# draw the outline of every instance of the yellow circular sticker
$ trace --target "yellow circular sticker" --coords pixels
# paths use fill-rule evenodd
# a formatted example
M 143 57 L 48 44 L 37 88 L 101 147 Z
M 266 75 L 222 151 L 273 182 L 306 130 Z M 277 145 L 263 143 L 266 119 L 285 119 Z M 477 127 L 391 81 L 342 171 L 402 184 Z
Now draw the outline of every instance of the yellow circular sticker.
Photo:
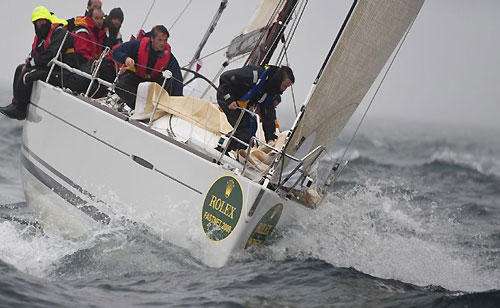
M 228 175 L 220 178 L 213 184 L 207 193 L 203 204 L 202 213 L 202 226 L 205 233 L 208 238 L 215 241 L 219 241 L 224 239 L 229 236 L 236 226 L 239 220 L 241 214 L 243 201 L 243 195 L 241 187 L 237 179 Z

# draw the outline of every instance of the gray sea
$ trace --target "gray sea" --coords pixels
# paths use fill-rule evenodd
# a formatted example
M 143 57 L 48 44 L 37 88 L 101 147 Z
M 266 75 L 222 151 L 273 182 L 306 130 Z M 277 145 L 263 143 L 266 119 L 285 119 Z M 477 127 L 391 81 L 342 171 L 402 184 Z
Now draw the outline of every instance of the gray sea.
M 322 205 L 291 227 L 275 230 L 267 245 L 239 254 L 224 268 L 209 268 L 183 250 L 164 241 L 152 230 L 129 222 L 117 221 L 79 240 L 67 240 L 57 234 L 45 233 L 25 203 L 20 176 L 20 150 L 22 123 L 0 116 L 0 307 L 500 307 L 500 143 L 499 132 L 481 128 L 451 127 L 425 123 L 370 119 L 364 123 L 347 156 L 351 161 L 337 184 L 333 186 Z M 352 134 L 351 128 L 337 142 L 338 150 L 330 151 L 323 164 L 339 157 Z M 2 93 L 3 101 L 8 101 L 8 93 Z

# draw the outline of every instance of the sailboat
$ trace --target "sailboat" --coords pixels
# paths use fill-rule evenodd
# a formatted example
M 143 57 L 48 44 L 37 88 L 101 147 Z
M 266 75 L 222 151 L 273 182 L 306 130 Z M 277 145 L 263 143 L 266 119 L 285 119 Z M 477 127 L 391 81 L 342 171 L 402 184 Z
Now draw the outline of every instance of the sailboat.
M 317 75 L 310 92 L 290 130 L 282 135 L 281 142 L 269 146 L 255 135 L 246 151 L 225 156 L 221 150 L 233 136 L 234 129 L 211 101 L 198 97 L 170 97 L 159 85 L 152 83 L 141 84 L 138 91 L 136 109 L 133 114 L 123 114 L 105 102 L 83 95 L 75 95 L 62 88 L 40 80 L 35 83 L 23 130 L 22 147 L 22 180 L 27 202 L 36 214 L 45 229 L 53 229 L 67 236 L 77 237 L 123 218 L 145 225 L 171 243 L 186 249 L 196 258 L 210 266 L 223 266 L 236 254 L 246 248 L 265 241 L 275 228 L 283 227 L 305 215 L 321 202 L 325 185 L 331 185 L 341 172 L 345 162 L 336 163 L 327 178 L 321 181 L 315 176 L 317 163 L 344 127 L 408 31 L 423 4 L 424 0 L 359 0 L 354 2 Z M 291 33 L 296 25 L 292 20 L 293 12 L 304 10 L 306 1 L 267 0 L 262 2 L 248 28 L 234 40 L 227 53 L 229 58 L 250 53 L 247 63 L 263 64 L 269 62 L 287 27 Z M 95 76 L 82 74 L 113 89 L 113 84 L 106 83 Z M 55 58 L 52 65 L 66 67 Z

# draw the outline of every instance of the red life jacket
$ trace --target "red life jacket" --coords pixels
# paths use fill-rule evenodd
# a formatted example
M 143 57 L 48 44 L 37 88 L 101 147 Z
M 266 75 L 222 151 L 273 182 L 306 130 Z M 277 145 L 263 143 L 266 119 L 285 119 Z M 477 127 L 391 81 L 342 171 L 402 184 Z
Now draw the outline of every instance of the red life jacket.
M 56 23 L 52 25 L 46 38 L 45 39 L 43 46 L 43 50 L 46 50 L 50 44 L 51 40 L 51 35 L 52 37 L 53 32 L 57 27 L 61 25 L 62 24 Z M 37 56 L 39 53 L 40 52 L 36 49 L 38 41 L 38 35 L 35 35 L 35 37 L 32 46 L 32 51 L 33 55 Z
M 141 39 L 140 45 L 138 53 L 138 59 L 136 67 L 136 74 L 140 77 L 146 79 L 155 79 L 159 77 L 161 73 L 167 66 L 169 62 L 171 54 L 171 46 L 167 43 L 164 50 L 161 55 L 159 55 L 150 75 L 146 73 L 146 68 L 148 64 L 149 53 L 150 45 L 149 47 L 150 38 L 146 37 L 146 38 Z
M 102 51 L 102 46 L 105 33 L 104 29 L 99 29 L 99 32 L 97 34 L 93 31 L 95 24 L 93 20 L 89 17 L 82 16 L 75 19 L 75 28 L 72 34 L 74 38 L 75 51 L 80 53 L 88 60 L 94 59 L 100 55 Z M 81 37 L 77 34 L 82 33 L 83 37 Z

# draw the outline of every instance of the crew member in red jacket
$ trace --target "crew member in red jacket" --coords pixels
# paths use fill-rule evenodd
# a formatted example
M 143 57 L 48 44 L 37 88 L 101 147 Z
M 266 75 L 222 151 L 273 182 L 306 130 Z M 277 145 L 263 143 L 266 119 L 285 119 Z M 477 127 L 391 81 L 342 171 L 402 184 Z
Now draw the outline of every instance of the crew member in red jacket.
M 19 120 L 25 119 L 26 115 L 27 107 L 30 101 L 33 82 L 36 80 L 45 80 L 49 70 L 48 64 L 56 55 L 63 40 L 66 31 L 63 27 L 66 25 L 66 21 L 58 19 L 55 15 L 51 14 L 45 7 L 39 6 L 33 10 L 31 19 L 35 27 L 35 35 L 30 56 L 25 60 L 25 64 L 19 65 L 16 69 L 13 84 L 13 96 L 12 103 L 5 107 L 0 107 L 0 112 L 8 117 Z M 60 70 L 54 70 L 50 82 L 56 84 Z
M 84 72 L 91 74 L 94 61 L 96 59 L 100 56 L 103 50 L 103 42 L 105 35 L 105 31 L 103 30 L 104 14 L 100 8 L 91 8 L 88 13 L 88 16 L 82 17 L 77 17 L 75 20 L 75 27 L 73 32 L 75 56 L 77 64 L 76 63 L 77 68 Z M 90 80 L 77 74 L 73 74 L 65 81 L 65 85 L 74 91 L 80 93 L 85 93 L 90 83 Z M 97 82 L 94 82 L 92 92 L 91 91 L 92 96 L 102 96 L 105 91 L 100 91 Z
M 75 19 L 75 27 L 73 31 L 75 52 L 77 53 L 80 62 L 80 66 L 85 63 L 96 58 L 101 54 L 105 35 L 105 32 L 103 28 L 104 18 L 104 14 L 102 10 L 98 8 L 90 8 L 88 16 Z
M 89 11 L 93 8 L 97 8 L 102 9 L 102 1 L 100 0 L 88 0 L 86 9 L 84 14 L 83 17 L 86 16 L 88 16 Z M 67 20 L 67 30 L 71 32 L 74 30 L 75 26 L 75 20 L 82 17 L 82 16 L 78 16 L 80 17 L 75 17 Z

